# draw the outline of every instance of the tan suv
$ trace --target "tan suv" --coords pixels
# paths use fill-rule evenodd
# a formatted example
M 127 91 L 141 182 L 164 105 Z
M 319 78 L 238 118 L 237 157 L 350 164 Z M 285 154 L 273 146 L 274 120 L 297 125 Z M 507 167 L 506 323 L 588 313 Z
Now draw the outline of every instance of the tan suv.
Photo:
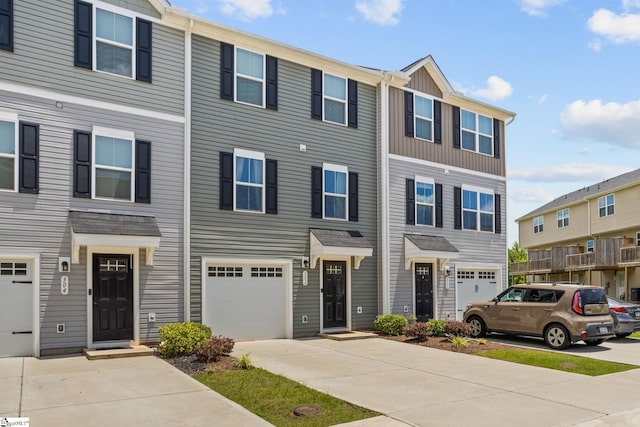
M 605 290 L 600 287 L 558 283 L 534 283 L 512 286 L 488 302 L 477 302 L 469 304 L 464 314 L 464 321 L 470 324 L 473 337 L 482 337 L 488 332 L 498 332 L 511 334 L 543 337 L 547 345 L 554 349 L 563 349 L 575 342 L 583 340 L 587 345 L 595 346 L 601 344 L 604 340 L 614 337 L 614 323 L 610 315 Z

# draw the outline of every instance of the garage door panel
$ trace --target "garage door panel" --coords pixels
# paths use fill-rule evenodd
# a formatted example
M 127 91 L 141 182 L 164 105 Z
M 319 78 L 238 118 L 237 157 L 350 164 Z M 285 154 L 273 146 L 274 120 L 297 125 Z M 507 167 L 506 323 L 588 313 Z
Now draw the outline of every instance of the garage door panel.
M 32 355 L 32 333 L 14 334 L 14 332 L 33 332 L 33 302 L 32 265 L 31 261 L 4 258 L 0 260 L 0 357 L 15 356 L 25 356 Z
M 468 303 L 483 301 L 489 301 L 496 296 L 499 292 L 497 285 L 496 272 L 484 270 L 467 270 L 459 269 L 456 275 L 456 297 L 457 301 L 456 320 L 462 320 L 464 311 Z
M 12 334 L 9 332 L 0 332 L 0 357 L 30 356 L 32 355 L 32 334 Z

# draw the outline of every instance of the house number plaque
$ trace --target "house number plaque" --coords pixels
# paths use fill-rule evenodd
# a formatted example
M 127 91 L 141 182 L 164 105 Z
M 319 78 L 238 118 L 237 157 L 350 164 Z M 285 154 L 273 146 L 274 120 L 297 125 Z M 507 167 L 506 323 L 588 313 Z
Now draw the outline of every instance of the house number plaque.
M 61 287 L 61 294 L 63 295 L 67 295 L 69 292 L 69 277 L 65 275 L 63 276 L 61 276 L 61 283 L 60 281 Z

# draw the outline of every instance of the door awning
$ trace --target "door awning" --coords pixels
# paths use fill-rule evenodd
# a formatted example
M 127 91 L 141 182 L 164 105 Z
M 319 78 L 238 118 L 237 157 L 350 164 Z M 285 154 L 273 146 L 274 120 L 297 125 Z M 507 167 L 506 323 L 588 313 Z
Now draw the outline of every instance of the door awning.
M 351 231 L 324 229 L 310 229 L 310 244 L 311 268 L 315 268 L 318 260 L 322 257 L 333 256 L 353 256 L 353 269 L 359 269 L 361 261 L 367 256 L 371 256 L 373 252 L 373 247 L 361 233 L 357 231 Z
M 405 269 L 410 269 L 412 263 L 429 260 L 439 260 L 441 266 L 452 259 L 457 259 L 459 255 L 458 249 L 454 246 L 444 237 L 412 234 L 405 234 Z
M 80 247 L 86 246 L 138 247 L 146 249 L 146 265 L 153 265 L 153 256 L 155 248 L 158 248 L 162 236 L 155 218 L 150 216 L 144 216 L 78 211 L 69 211 L 69 220 L 71 227 L 72 253 L 72 263 L 80 263 Z

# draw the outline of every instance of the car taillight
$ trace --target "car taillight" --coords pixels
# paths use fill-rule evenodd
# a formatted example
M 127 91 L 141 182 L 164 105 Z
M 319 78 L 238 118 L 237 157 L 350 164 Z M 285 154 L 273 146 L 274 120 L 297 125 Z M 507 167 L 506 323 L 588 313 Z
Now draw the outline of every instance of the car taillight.
M 574 295 L 573 297 L 572 306 L 573 311 L 582 316 L 583 312 L 580 302 L 580 293 L 578 290 Z
M 627 310 L 623 307 L 610 307 L 611 310 L 617 313 L 623 313 L 628 314 Z

